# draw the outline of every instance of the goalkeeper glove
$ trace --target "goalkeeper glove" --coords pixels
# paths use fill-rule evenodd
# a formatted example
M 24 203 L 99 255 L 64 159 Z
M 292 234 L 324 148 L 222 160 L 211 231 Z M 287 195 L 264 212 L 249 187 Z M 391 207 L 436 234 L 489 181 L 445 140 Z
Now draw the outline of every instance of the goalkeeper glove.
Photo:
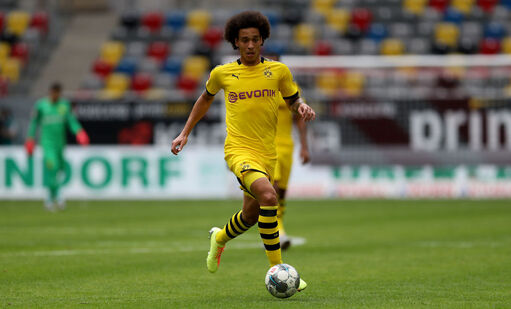
M 76 139 L 79 144 L 84 145 L 88 145 L 90 142 L 89 138 L 86 132 L 82 129 L 76 135 Z

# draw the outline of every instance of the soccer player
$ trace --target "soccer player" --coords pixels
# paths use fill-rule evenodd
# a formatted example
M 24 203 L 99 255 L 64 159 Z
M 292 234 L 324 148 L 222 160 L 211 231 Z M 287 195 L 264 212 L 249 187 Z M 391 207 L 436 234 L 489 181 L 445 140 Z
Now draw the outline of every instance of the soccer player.
M 40 139 L 40 143 L 43 149 L 43 174 L 44 184 L 48 190 L 48 197 L 45 202 L 45 207 L 51 211 L 55 211 L 56 206 L 62 210 L 65 206 L 64 200 L 59 195 L 59 185 L 60 187 L 59 175 L 64 167 L 64 158 L 63 154 L 66 143 L 66 125 L 76 136 L 77 142 L 82 145 L 89 145 L 89 137 L 75 117 L 72 113 L 71 107 L 69 101 L 61 97 L 61 85 L 58 83 L 53 83 L 49 90 L 49 96 L 41 99 L 36 102 L 31 119 L 25 144 L 25 148 L 28 155 L 32 156 L 35 146 L 35 136 L 37 128 L 41 126 Z
M 279 228 L 279 232 L 282 250 L 286 250 L 291 244 L 291 240 L 285 232 L 283 221 L 286 208 L 286 193 L 291 171 L 293 160 L 293 154 L 294 144 L 292 136 L 292 126 L 294 122 L 298 130 L 300 142 L 300 156 L 302 164 L 307 164 L 310 160 L 310 155 L 308 149 L 306 121 L 292 114 L 284 100 L 281 100 L 278 111 L 278 121 L 275 144 L 276 142 L 277 159 L 275 171 L 274 186 L 278 196 L 278 204 L 277 217 Z
M 278 199 L 277 194 L 272 184 L 276 161 L 275 136 L 280 93 L 292 111 L 304 120 L 309 121 L 315 119 L 315 112 L 299 97 L 298 86 L 294 83 L 290 70 L 282 63 L 261 58 L 261 47 L 270 34 L 270 26 L 267 18 L 257 11 L 244 11 L 230 18 L 225 26 L 224 37 L 235 49 L 239 49 L 240 57 L 237 61 L 215 67 L 211 72 L 205 90 L 195 103 L 182 131 L 172 142 L 172 153 L 176 155 L 182 150 L 192 129 L 205 114 L 213 101 L 214 96 L 223 88 L 225 94 L 227 135 L 224 147 L 225 159 L 229 168 L 236 176 L 244 193 L 242 209 L 233 215 L 222 229 L 214 227 L 210 230 L 210 248 L 207 259 L 207 267 L 210 272 L 216 272 L 226 243 L 248 230 L 252 226 L 257 222 L 260 235 L 264 244 L 267 257 L 271 266 L 282 263 L 277 217 Z M 303 290 L 307 285 L 302 279 L 298 290 Z

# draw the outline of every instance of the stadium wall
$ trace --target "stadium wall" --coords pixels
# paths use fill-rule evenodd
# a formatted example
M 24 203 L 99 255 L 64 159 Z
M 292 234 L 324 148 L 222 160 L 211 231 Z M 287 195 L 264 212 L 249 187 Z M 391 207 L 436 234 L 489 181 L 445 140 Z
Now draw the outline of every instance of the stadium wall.
M 85 148 L 71 146 L 66 149 L 66 170 L 61 180 L 64 184 L 63 195 L 70 199 L 209 199 L 240 198 L 241 194 L 234 176 L 229 172 L 223 159 L 223 150 L 221 146 L 207 146 L 189 146 L 178 156 L 172 156 L 168 148 L 151 146 L 135 147 L 107 146 L 92 146 Z M 290 198 L 491 198 L 511 198 L 511 166 L 482 165 L 441 167 L 427 166 L 417 166 L 413 167 L 396 165 L 378 166 L 337 166 L 301 165 L 296 157 L 288 191 Z M 38 148 L 33 158 L 27 157 L 22 147 L 0 147 L 0 199 L 43 199 L 46 193 L 43 186 L 42 167 L 42 154 Z

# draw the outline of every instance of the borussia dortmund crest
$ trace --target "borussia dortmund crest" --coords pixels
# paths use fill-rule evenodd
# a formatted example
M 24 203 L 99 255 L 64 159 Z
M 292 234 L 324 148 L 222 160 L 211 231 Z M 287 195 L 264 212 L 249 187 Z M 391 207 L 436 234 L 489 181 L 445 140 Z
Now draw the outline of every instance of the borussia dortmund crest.
M 268 68 L 266 68 L 264 72 L 265 73 L 263 73 L 266 78 L 270 78 L 272 77 L 272 73 L 270 69 Z

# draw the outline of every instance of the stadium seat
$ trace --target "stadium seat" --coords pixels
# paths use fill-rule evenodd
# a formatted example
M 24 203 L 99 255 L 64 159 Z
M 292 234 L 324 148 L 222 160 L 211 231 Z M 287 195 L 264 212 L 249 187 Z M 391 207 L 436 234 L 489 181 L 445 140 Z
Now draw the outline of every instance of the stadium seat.
M 198 83 L 196 79 L 190 77 L 185 75 L 180 75 L 177 81 L 177 88 L 187 93 L 192 93 L 197 89 Z
M 500 42 L 498 39 L 490 38 L 486 38 L 481 41 L 480 46 L 480 53 L 488 55 L 492 54 L 496 54 L 500 52 Z
M 11 45 L 5 42 L 0 41 L 0 67 L 9 57 L 11 53 Z
M 155 76 L 153 86 L 157 88 L 166 89 L 171 89 L 175 88 L 175 86 L 177 79 L 177 75 L 170 74 L 165 72 L 160 72 L 162 73 L 159 73 Z
M 210 25 L 210 23 L 212 18 L 211 13 L 205 10 L 194 10 L 189 12 L 187 22 L 187 27 L 191 28 L 192 29 L 197 33 L 201 35 L 207 30 Z
M 422 15 L 424 11 L 427 1 L 428 0 L 405 0 L 403 4 L 405 10 L 416 15 Z
M 161 70 L 175 76 L 180 74 L 181 73 L 182 63 L 182 59 L 175 57 L 169 57 L 164 63 Z
M 511 54 L 511 36 L 509 36 L 505 38 L 501 41 L 501 52 L 507 54 Z
M 470 14 L 474 5 L 474 0 L 452 0 L 451 5 L 453 7 L 457 9 L 464 14 Z
M 296 26 L 294 30 L 294 39 L 297 43 L 306 48 L 312 48 L 315 41 L 315 30 L 313 25 L 307 24 L 301 24 L 297 26 Z
M 488 13 L 492 12 L 495 6 L 498 2 L 498 0 L 478 0 L 478 1 L 477 5 L 484 11 Z
M 14 83 L 18 82 L 20 75 L 21 68 L 21 64 L 19 60 L 14 58 L 9 58 L 7 59 L 6 59 L 1 68 L 1 75 L 9 81 L 9 83 Z
M 331 55 L 333 50 L 332 45 L 330 42 L 326 41 L 319 41 L 315 44 L 314 49 L 314 54 L 320 56 L 324 56 Z
M 136 73 L 137 69 L 137 60 L 136 58 L 124 57 L 118 64 L 116 68 L 115 67 L 115 72 L 122 73 L 127 75 L 132 76 Z
M 280 14 L 274 11 L 268 10 L 266 10 L 262 12 L 267 18 L 270 24 L 271 29 L 272 28 L 276 26 L 281 22 L 281 18 Z
M 509 10 L 511 10 L 511 0 L 500 0 L 500 5 L 508 9 Z
M 313 0 L 312 2 L 312 6 L 314 10 L 325 15 L 328 15 L 329 13 L 333 8 L 334 4 L 337 1 L 333 0 Z
M 130 79 L 127 75 L 120 73 L 112 73 L 107 77 L 104 91 L 102 95 L 103 98 L 119 98 L 123 96 L 126 91 L 129 87 L 130 83 Z
M 447 9 L 449 2 L 449 0 L 430 0 L 430 1 L 429 5 L 433 8 L 438 11 L 443 12 Z
M 21 36 L 25 31 L 29 25 L 30 19 L 30 17 L 28 13 L 23 11 L 13 11 L 8 14 L 7 19 L 7 23 L 6 27 L 7 31 L 8 31 L 19 36 Z
M 380 47 L 381 53 L 382 55 L 391 56 L 397 55 L 401 55 L 405 52 L 405 47 L 403 41 L 399 39 L 393 38 L 383 40 Z
M 114 66 L 118 63 L 123 56 L 124 55 L 125 47 L 123 43 L 118 41 L 109 41 L 102 44 L 100 58 L 104 60 Z
M 431 50 L 430 41 L 429 39 L 422 38 L 418 37 L 420 38 L 412 38 L 406 41 L 407 49 L 407 50 L 409 54 L 413 54 L 422 55 L 429 54 Z
M 336 93 L 339 89 L 340 87 L 340 82 L 339 73 L 335 71 L 331 70 L 327 70 L 329 71 L 324 71 L 320 72 L 316 78 L 316 86 L 320 91 L 326 95 L 332 95 Z
M 370 27 L 367 34 L 367 37 L 378 43 L 382 41 L 383 39 L 387 37 L 387 29 L 384 24 L 380 23 L 373 23 Z
M 444 15 L 444 21 L 449 23 L 460 24 L 463 22 L 464 16 L 458 9 L 452 7 L 447 9 Z
M 287 9 L 285 14 L 283 14 L 283 22 L 290 25 L 295 26 L 303 22 L 303 16 L 304 14 L 302 9 L 298 7 L 292 7 L 288 9 Z
M 121 26 L 125 29 L 130 32 L 133 32 L 139 27 L 140 23 L 140 14 L 139 14 L 135 12 L 127 12 L 122 14 L 120 21 Z
M 5 17 L 4 12 L 0 11 L 0 33 L 3 32 L 5 24 Z
M 407 23 L 403 22 L 395 22 L 397 23 L 392 23 L 389 28 L 389 35 L 390 37 L 403 39 L 412 36 L 413 32 L 413 28 Z
M 93 72 L 98 76 L 102 78 L 105 78 L 112 72 L 113 68 L 112 64 L 102 59 L 97 59 L 93 64 Z
M 357 8 L 352 11 L 351 18 L 351 24 L 357 25 L 360 30 L 364 33 L 367 31 L 370 25 L 372 20 L 372 16 L 371 12 L 367 9 L 363 8 Z
M 144 92 L 150 89 L 152 85 L 152 77 L 150 74 L 144 73 L 137 73 L 133 76 L 132 81 L 132 88 L 135 92 L 139 93 Z
M 169 44 L 166 42 L 161 41 L 157 41 L 149 44 L 147 51 L 147 56 L 151 57 L 156 60 L 160 62 L 163 62 L 167 57 L 169 53 Z
M 151 32 L 158 32 L 161 30 L 163 23 L 163 14 L 159 12 L 149 12 L 143 15 L 142 16 L 141 21 L 141 25 L 145 27 Z
M 458 52 L 462 53 L 463 54 L 476 54 L 478 51 L 479 47 L 478 40 L 473 37 L 467 36 L 462 36 L 459 42 L 458 47 Z
M 354 24 L 349 24 L 344 35 L 347 38 L 352 41 L 357 41 L 361 38 L 363 37 L 363 32 L 358 25 Z
M 326 17 L 328 25 L 339 32 L 339 33 L 344 34 L 347 29 L 350 19 L 350 14 L 347 10 L 343 9 L 334 9 L 332 10 L 331 10 L 326 13 Z
M 465 22 L 461 24 L 460 31 L 461 31 L 460 38 L 469 38 L 473 40 L 477 39 L 478 40 L 483 36 L 483 32 L 481 23 L 471 21 L 469 22 Z
M 373 40 L 369 39 L 361 39 L 359 43 L 358 49 L 355 54 L 370 55 L 377 55 L 379 52 L 379 43 Z
M 451 47 L 455 47 L 457 44 L 459 36 L 459 29 L 455 24 L 451 23 L 440 23 L 436 25 L 435 30 L 435 41 L 446 45 Z
M 352 97 L 357 97 L 361 95 L 363 91 L 364 87 L 364 83 L 365 79 L 363 74 L 359 72 L 351 71 L 349 71 L 344 74 L 344 78 L 341 79 L 341 85 L 340 85 L 343 91 L 348 95 Z
M 498 22 L 491 22 L 486 25 L 484 32 L 484 37 L 487 38 L 492 38 L 500 40 L 506 35 L 506 30 L 503 24 L 502 24 Z
M 223 38 L 223 32 L 221 28 L 219 27 L 209 27 L 204 33 L 202 37 L 203 42 L 209 46 L 212 49 L 216 48 Z
M 170 28 L 177 32 L 181 31 L 186 24 L 186 13 L 185 13 L 181 11 L 172 11 L 166 15 L 165 22 L 167 26 L 172 27 Z
M 48 32 L 49 28 L 49 20 L 48 15 L 45 11 L 40 11 L 33 14 L 30 23 L 30 27 L 38 29 L 41 33 L 45 34 Z
M 286 52 L 287 47 L 285 43 L 281 41 L 269 39 L 269 40 L 264 42 L 263 49 L 263 54 L 266 55 L 281 55 Z
M 125 50 L 126 48 L 125 54 L 127 57 L 140 58 L 146 55 L 147 47 L 146 43 L 138 41 L 134 41 L 127 44 Z
M 9 83 L 7 79 L 5 77 L 1 76 L 0 77 L 0 97 L 4 97 L 8 95 L 8 89 Z
M 209 68 L 210 64 L 209 59 L 205 57 L 199 56 L 190 56 L 185 59 L 183 63 L 182 72 L 183 75 L 196 81 L 198 81 L 202 78 Z
M 25 64 L 28 60 L 29 56 L 29 50 L 27 44 L 22 42 L 19 42 L 12 46 L 11 52 L 11 56 L 14 58 L 18 59 L 21 63 L 21 64 Z

